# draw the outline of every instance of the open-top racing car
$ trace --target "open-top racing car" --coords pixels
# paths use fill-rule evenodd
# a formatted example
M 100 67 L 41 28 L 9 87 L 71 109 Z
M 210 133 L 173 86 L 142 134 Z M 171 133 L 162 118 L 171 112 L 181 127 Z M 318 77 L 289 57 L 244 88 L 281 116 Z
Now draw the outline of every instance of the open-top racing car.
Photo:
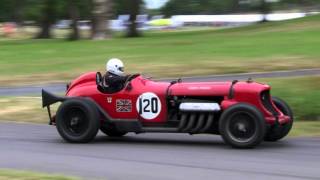
M 288 105 L 283 100 L 270 96 L 270 86 L 251 81 L 213 82 L 184 82 L 180 80 L 169 82 L 156 82 L 137 74 L 128 76 L 121 90 L 117 92 L 111 92 L 104 84 L 105 78 L 98 72 L 91 72 L 80 76 L 71 83 L 67 85 L 66 96 L 61 97 L 42 90 L 43 107 L 47 107 L 51 124 L 56 125 L 58 131 L 62 138 L 69 142 L 76 143 L 85 143 L 93 140 L 99 129 L 108 136 L 120 137 L 129 132 L 139 133 L 154 132 L 199 134 L 203 133 L 212 134 L 220 134 L 226 143 L 238 148 L 247 148 L 254 147 L 263 141 L 276 141 L 286 136 L 291 129 L 293 122 L 293 114 Z M 62 102 L 54 116 L 50 109 L 50 105 L 58 102 Z

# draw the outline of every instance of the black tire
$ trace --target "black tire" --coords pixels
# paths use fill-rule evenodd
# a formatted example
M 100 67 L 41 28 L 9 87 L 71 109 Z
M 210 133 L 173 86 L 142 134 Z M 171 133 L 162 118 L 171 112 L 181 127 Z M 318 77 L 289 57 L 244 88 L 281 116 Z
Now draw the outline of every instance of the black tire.
M 272 97 L 272 100 L 276 107 L 285 115 L 289 116 L 291 120 L 291 121 L 283 125 L 275 126 L 270 127 L 270 128 L 266 134 L 265 139 L 265 141 L 271 141 L 271 142 L 279 140 L 283 138 L 288 135 L 288 134 L 292 128 L 293 124 L 293 113 L 291 109 L 287 103 L 281 99 L 277 97 Z
M 255 107 L 251 105 L 243 103 L 235 104 L 223 112 L 219 121 L 219 131 L 224 141 L 228 144 L 235 148 L 252 148 L 256 146 L 262 142 L 265 135 L 266 126 L 263 114 Z
M 112 125 L 108 125 L 107 127 L 105 126 L 101 126 L 100 129 L 102 132 L 108 136 L 113 137 L 121 137 L 127 134 L 127 132 L 123 132 L 118 130 L 117 128 Z
M 82 99 L 71 99 L 62 103 L 58 109 L 56 115 L 56 126 L 59 133 L 62 138 L 68 142 L 73 143 L 85 143 L 89 142 L 94 139 L 99 129 L 100 124 L 99 119 L 99 114 L 97 110 L 89 101 Z

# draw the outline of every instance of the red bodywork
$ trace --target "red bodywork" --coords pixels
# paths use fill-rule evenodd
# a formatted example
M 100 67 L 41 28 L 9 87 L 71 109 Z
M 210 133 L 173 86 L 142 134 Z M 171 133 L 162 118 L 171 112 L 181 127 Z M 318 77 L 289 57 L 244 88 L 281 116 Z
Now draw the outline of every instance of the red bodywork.
M 219 102 L 222 111 L 235 104 L 240 103 L 247 103 L 253 105 L 260 110 L 263 114 L 267 123 L 271 125 L 277 122 L 278 120 L 279 124 L 286 124 L 291 119 L 289 117 L 284 115 L 272 102 L 270 102 L 277 114 L 276 116 L 265 107 L 261 99 L 261 93 L 270 91 L 270 86 L 254 82 L 239 82 L 234 84 L 233 87 L 231 82 L 178 82 L 174 84 L 167 82 L 158 82 L 143 78 L 142 76 L 138 76 L 131 81 L 132 89 L 125 88 L 118 92 L 113 94 L 106 94 L 99 91 L 96 84 L 96 72 L 93 72 L 82 75 L 71 83 L 66 93 L 66 96 L 77 97 L 88 97 L 92 99 L 107 113 L 114 119 L 139 120 L 142 124 L 149 123 L 165 124 L 168 120 L 168 111 L 170 110 L 168 104 L 168 97 L 218 97 L 223 100 Z M 152 119 L 146 119 L 140 116 L 136 104 L 140 95 L 147 92 L 150 92 L 156 94 L 160 100 L 161 106 L 159 114 Z M 129 112 L 117 112 L 117 100 L 124 100 L 131 102 L 131 108 Z M 230 93 L 231 87 L 234 95 L 230 98 Z

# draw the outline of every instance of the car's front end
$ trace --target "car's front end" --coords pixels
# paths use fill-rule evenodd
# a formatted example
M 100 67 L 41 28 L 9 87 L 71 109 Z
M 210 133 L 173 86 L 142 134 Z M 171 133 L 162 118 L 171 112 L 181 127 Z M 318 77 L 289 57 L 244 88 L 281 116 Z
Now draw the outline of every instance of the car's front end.
M 229 94 L 222 103 L 222 109 L 227 109 L 231 105 L 239 103 L 248 103 L 255 106 L 257 108 L 263 113 L 265 120 L 268 125 L 280 125 L 288 123 L 291 118 L 283 114 L 272 101 L 271 91 L 271 87 L 268 85 L 255 82 L 248 81 L 246 82 L 240 82 L 234 83 L 232 87 L 230 85 L 230 90 Z

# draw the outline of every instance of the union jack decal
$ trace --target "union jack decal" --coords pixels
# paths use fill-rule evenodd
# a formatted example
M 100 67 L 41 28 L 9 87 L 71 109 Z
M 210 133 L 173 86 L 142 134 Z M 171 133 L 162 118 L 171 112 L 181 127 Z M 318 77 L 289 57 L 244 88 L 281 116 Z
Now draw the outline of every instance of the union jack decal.
M 116 111 L 119 112 L 131 112 L 132 110 L 132 101 L 127 99 L 117 99 L 116 102 Z

